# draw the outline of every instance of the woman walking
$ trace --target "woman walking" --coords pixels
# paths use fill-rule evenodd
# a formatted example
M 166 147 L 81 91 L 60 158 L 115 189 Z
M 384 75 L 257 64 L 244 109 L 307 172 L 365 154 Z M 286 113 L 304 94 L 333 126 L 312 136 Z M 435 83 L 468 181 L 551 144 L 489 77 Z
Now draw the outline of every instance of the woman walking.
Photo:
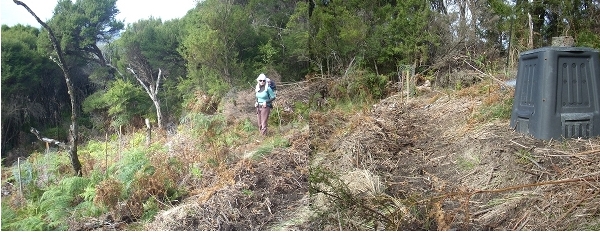
M 269 87 L 268 80 L 262 72 L 257 79 L 257 85 L 255 91 L 256 99 L 255 106 L 257 109 L 258 124 L 259 130 L 261 135 L 266 136 L 267 134 L 268 120 L 270 112 L 273 106 L 271 101 L 275 100 L 275 92 Z

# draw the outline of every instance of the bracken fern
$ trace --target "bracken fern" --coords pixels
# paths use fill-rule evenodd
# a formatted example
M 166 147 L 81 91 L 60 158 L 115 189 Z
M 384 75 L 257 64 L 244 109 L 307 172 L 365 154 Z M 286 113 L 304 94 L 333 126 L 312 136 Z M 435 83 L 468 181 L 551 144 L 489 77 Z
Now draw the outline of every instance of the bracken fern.
M 72 209 L 80 203 L 81 203 L 82 199 L 80 195 L 88 185 L 90 183 L 88 179 L 81 177 L 70 177 L 62 180 L 59 185 L 53 186 L 49 189 L 45 191 L 40 200 L 39 207 L 39 212 L 41 212 L 48 223 L 49 227 L 54 229 L 61 230 L 67 229 L 65 221 L 71 216 Z

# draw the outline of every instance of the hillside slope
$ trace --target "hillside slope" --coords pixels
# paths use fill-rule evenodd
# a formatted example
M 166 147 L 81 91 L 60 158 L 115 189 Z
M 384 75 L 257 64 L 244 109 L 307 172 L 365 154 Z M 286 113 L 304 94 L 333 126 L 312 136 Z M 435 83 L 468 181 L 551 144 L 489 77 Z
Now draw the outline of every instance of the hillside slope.
M 279 127 L 276 131 L 290 141 L 290 147 L 274 149 L 271 153 L 258 158 L 246 155 L 260 146 L 251 144 L 233 150 L 241 159 L 227 167 L 233 173 L 227 185 L 201 187 L 176 207 L 160 213 L 145 229 L 154 230 L 433 230 L 600 230 L 600 138 L 557 141 L 544 141 L 513 132 L 507 119 L 491 119 L 479 116 L 479 112 L 491 102 L 512 97 L 512 91 L 499 88 L 481 93 L 476 86 L 453 94 L 427 90 L 417 98 L 404 99 L 401 94 L 394 95 L 361 112 L 345 112 L 337 109 L 310 112 L 309 126 L 305 128 Z M 308 101 L 317 84 L 306 84 L 311 86 L 282 87 L 278 96 L 280 106 L 292 101 Z M 252 108 L 239 109 L 246 117 L 252 118 Z M 338 180 L 344 187 L 337 188 L 334 180 Z M 248 105 L 242 103 L 249 100 L 238 100 L 238 105 Z

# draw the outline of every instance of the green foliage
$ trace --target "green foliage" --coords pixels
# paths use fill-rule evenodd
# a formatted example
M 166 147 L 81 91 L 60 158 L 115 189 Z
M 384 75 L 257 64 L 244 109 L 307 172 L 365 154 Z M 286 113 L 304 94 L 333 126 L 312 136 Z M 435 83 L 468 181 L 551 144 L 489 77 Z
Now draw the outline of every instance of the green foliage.
M 96 85 L 100 88 L 102 89 L 106 88 L 112 79 L 113 77 L 112 71 L 113 72 L 112 68 L 106 67 L 95 67 L 93 71 L 88 78 L 89 78 L 90 82 Z
M 252 79 L 254 75 L 248 75 L 255 70 L 248 69 L 245 63 L 259 57 L 256 49 L 259 43 L 256 39 L 256 34 L 252 29 L 248 13 L 241 6 L 218 0 L 207 0 L 199 4 L 196 11 L 191 12 L 184 20 L 188 34 L 182 42 L 181 54 L 187 61 L 187 68 L 188 76 L 196 86 L 200 90 L 216 96 L 222 96 L 234 84 L 242 84 Z
M 153 105 L 151 101 L 148 100 L 148 95 L 144 92 L 140 86 L 135 85 L 131 82 L 119 79 L 112 83 L 106 92 L 97 92 L 84 100 L 83 107 L 84 112 L 90 112 L 103 110 L 107 110 L 109 116 L 113 117 L 112 126 L 116 128 L 131 122 L 132 119 L 136 117 L 143 117 L 152 112 L 151 110 Z M 99 127 L 103 127 L 100 124 Z
M 90 112 L 108 107 L 108 104 L 105 99 L 103 99 L 104 92 L 100 91 L 98 91 L 86 98 L 83 103 L 82 106 L 83 111 L 87 113 Z
M 529 151 L 531 150 L 520 149 L 516 154 L 519 159 L 518 158 L 517 162 L 523 164 L 527 164 L 531 162 L 532 162 L 533 158 L 533 154 Z
M 389 80 L 386 76 L 373 74 L 374 73 L 368 73 L 357 80 L 354 85 L 351 85 L 352 89 L 354 89 L 350 91 L 357 91 L 360 93 L 359 96 L 364 97 L 368 99 L 376 99 L 378 100 L 386 97 L 385 87 Z
M 45 220 L 47 220 L 48 224 L 51 228 L 55 228 L 59 230 L 63 230 L 67 229 L 66 219 L 71 218 L 73 207 L 79 204 L 81 200 L 79 195 L 83 193 L 83 190 L 87 187 L 90 182 L 88 179 L 80 177 L 69 177 L 64 179 L 57 185 L 52 187 L 45 191 L 40 200 L 39 210 L 45 214 Z
M 469 171 L 473 169 L 475 167 L 480 164 L 480 158 L 476 156 L 472 157 L 458 157 L 457 159 L 457 163 L 459 167 L 467 171 Z
M 246 119 L 242 121 L 239 126 L 240 127 L 239 129 L 245 132 L 249 132 L 254 131 L 258 129 L 256 125 L 252 123 L 249 119 Z
M 251 190 L 247 189 L 243 189 L 242 192 L 243 194 L 249 197 L 250 197 L 255 193 Z
M 116 163 L 114 168 L 116 177 L 120 182 L 124 184 L 127 190 L 130 190 L 130 187 L 135 178 L 136 173 L 141 170 L 145 170 L 150 164 L 148 157 L 146 155 L 146 151 L 142 148 L 138 147 L 124 151 L 123 152 L 123 158 Z
M 290 142 L 289 140 L 279 136 L 277 136 L 273 138 L 272 145 L 274 147 L 278 147 L 283 148 L 291 146 Z
M 131 150 L 135 150 L 140 149 L 143 144 L 145 144 L 146 139 L 146 135 L 143 133 L 136 133 L 134 134 L 133 134 L 131 139 L 129 141 L 129 146 L 133 147 L 131 149 Z
M 68 177 L 63 179 L 55 185 L 51 186 L 43 192 L 42 196 L 38 199 L 28 201 L 26 205 L 16 210 L 9 208 L 8 204 L 2 203 L 2 221 L 3 229 L 8 228 L 11 230 L 63 230 L 67 229 L 67 220 L 71 219 L 77 209 L 82 209 L 86 212 L 90 212 L 88 208 L 77 207 L 83 199 L 81 195 L 85 189 L 89 187 L 91 183 L 88 179 L 80 177 Z
M 79 0 L 73 3 L 71 0 L 60 0 L 54 10 L 54 16 L 49 20 L 48 25 L 53 28 L 54 33 L 59 37 L 60 45 L 65 52 L 75 52 L 79 54 L 83 54 L 96 49 L 96 44 L 103 42 L 108 42 L 122 30 L 125 25 L 115 18 L 118 13 L 116 6 L 116 0 Z M 83 55 L 83 57 L 92 57 Z
M 93 200 L 96 194 L 95 193 L 95 186 L 94 186 L 89 185 L 84 188 L 82 193 L 80 195 L 83 199 L 84 201 L 89 202 L 93 202 Z
M 22 161 L 20 165 L 12 167 L 12 173 L 13 177 L 16 181 L 16 186 L 22 186 L 23 192 L 31 199 L 37 200 L 43 194 L 43 190 L 38 184 L 38 180 L 42 175 L 39 168 L 43 166 L 38 163 L 32 163 L 29 158 L 28 160 Z
M 73 208 L 73 214 L 72 212 L 74 218 L 79 219 L 93 217 L 98 217 L 107 212 L 107 209 L 102 207 L 98 207 L 95 203 L 94 205 L 93 199 L 85 199 L 85 200 Z M 92 196 L 90 195 L 90 197 L 94 197 Z
M 215 72 L 215 70 L 203 67 L 199 70 L 194 70 L 190 71 L 190 75 L 197 74 L 201 76 L 201 83 L 199 86 L 201 90 L 206 90 L 208 94 L 218 97 L 222 97 L 227 92 L 230 87 L 228 83 L 219 72 Z
M 5 226 L 11 229 L 9 230 L 22 231 L 47 231 L 55 229 L 50 227 L 49 227 L 47 223 L 43 220 L 42 215 L 30 215 L 28 216 L 20 219 L 13 222 L 8 222 Z M 2 218 L 3 222 L 2 224 L 3 231 L 5 227 L 4 216 L 3 214 Z
M 332 89 L 331 94 L 335 99 L 342 100 L 346 100 L 354 102 L 360 102 L 367 103 L 387 97 L 386 89 L 385 89 L 388 82 L 388 78 L 382 75 L 378 75 L 371 73 L 356 73 L 349 76 L 336 82 Z
M 43 131 L 45 123 L 54 122 L 54 118 L 49 115 L 55 110 L 61 110 L 60 104 L 68 106 L 69 102 L 66 92 L 59 92 L 65 88 L 64 81 L 57 65 L 37 50 L 37 41 L 40 34 L 39 29 L 29 26 L 18 25 L 10 27 L 4 25 L 2 29 L 1 44 L 1 84 L 2 88 L 1 95 L 1 122 L 3 130 L 3 136 L 1 136 L 3 153 L 20 143 L 18 134 L 22 131 L 28 131 L 31 126 Z
M 104 160 L 107 153 L 107 151 L 109 155 L 114 155 L 118 150 L 116 140 L 115 138 L 110 138 L 109 136 L 109 141 L 105 141 L 95 140 L 89 141 L 83 146 L 79 147 L 79 152 L 83 154 L 89 154 L 89 156 L 97 160 Z
M 39 33 L 38 29 L 18 25 L 14 27 L 2 27 L 2 54 L 2 89 L 2 98 L 5 99 L 9 96 L 16 94 L 22 95 L 36 93 L 35 91 L 40 89 L 43 80 L 41 75 L 45 73 L 43 69 L 51 67 L 51 61 L 47 59 L 41 54 L 36 51 L 36 46 L 37 36 Z
M 261 46 L 260 46 L 259 50 L 262 56 L 262 62 L 267 65 L 271 65 L 274 61 L 274 57 L 277 53 L 278 52 L 273 45 L 271 40 L 270 39 L 267 43 Z
M 310 43 L 309 24 L 309 19 L 306 13 L 309 11 L 308 2 L 299 1 L 294 8 L 294 12 L 290 15 L 286 25 L 282 33 L 282 43 L 285 50 L 280 53 L 286 55 L 281 58 L 283 59 L 279 66 L 279 70 L 285 70 L 286 75 L 282 78 L 288 78 L 292 80 L 298 80 L 306 75 L 310 71 L 309 66 L 310 56 L 308 47 Z
M 203 172 L 201 168 L 198 163 L 193 163 L 190 169 L 190 172 L 194 177 L 199 179 L 202 178 L 203 174 Z
M 190 125 L 190 129 L 193 135 L 199 137 L 203 137 L 208 140 L 213 140 L 217 136 L 222 135 L 226 125 L 225 119 L 221 116 L 215 115 L 208 115 L 200 113 L 187 113 L 182 119 L 180 123 Z
M 252 157 L 254 160 L 258 160 L 271 153 L 273 149 L 273 146 L 269 144 L 264 144 L 256 149 L 256 150 Z
M 386 3 L 379 7 L 372 5 L 365 7 L 374 13 L 371 19 L 370 35 L 366 40 L 368 49 L 365 52 L 364 62 L 374 62 L 378 67 L 379 73 L 392 75 L 396 73 L 398 64 L 428 63 L 432 57 L 429 57 L 434 44 L 440 39 L 435 36 L 436 31 L 432 27 L 436 25 L 431 23 L 431 9 L 427 1 L 416 0 L 402 1 L 395 5 L 390 3 Z
M 66 176 L 70 176 L 73 174 L 70 172 L 71 168 L 71 162 L 68 155 L 66 151 L 59 152 L 50 152 L 45 154 L 37 153 L 34 165 L 40 168 L 40 176 L 44 176 L 47 181 L 47 184 L 50 185 L 60 181 L 60 180 Z
M 297 101 L 295 102 L 294 103 L 294 113 L 296 114 L 298 119 L 302 118 L 303 119 L 308 119 L 311 111 L 311 106 L 308 104 L 303 102 Z
M 508 17 L 512 15 L 513 13 L 510 5 L 508 4 L 506 4 L 506 2 L 502 0 L 488 0 L 488 3 L 491 9 L 497 14 L 504 17 Z
M 576 44 L 577 46 L 588 47 L 596 49 L 600 49 L 600 36 L 596 33 L 595 33 L 590 30 L 583 30 L 577 35 L 576 40 Z
M 60 127 L 51 127 L 53 128 L 48 128 L 41 132 L 44 136 L 50 137 L 57 140 L 62 141 L 67 141 L 68 139 L 68 130 L 64 128 Z
M 156 214 L 160 211 L 160 208 L 157 202 L 158 201 L 153 198 L 150 198 L 150 199 L 143 203 L 143 206 L 144 212 L 141 219 L 145 221 L 149 221 L 153 219 Z
M 10 207 L 9 208 L 9 203 L 6 197 L 5 196 L 2 200 L 1 209 L 1 216 L 2 214 L 1 221 L 1 229 L 2 231 L 6 231 L 17 230 L 13 227 L 12 223 L 16 221 L 17 217 L 17 212 Z
M 177 51 L 181 38 L 181 30 L 179 21 L 171 21 L 163 23 L 161 19 L 148 18 L 129 25 L 118 41 L 126 52 L 135 46 L 139 46 L 142 54 L 147 60 L 150 67 L 156 69 L 160 68 L 169 72 L 171 77 L 177 77 L 183 74 L 181 68 L 184 66 L 182 57 Z
M 269 154 L 273 151 L 273 149 L 280 147 L 289 147 L 291 143 L 287 139 L 277 136 L 278 137 L 274 137 L 271 139 L 262 143 L 260 147 L 258 147 L 252 157 L 253 159 L 258 160 Z
M 144 93 L 139 86 L 135 86 L 133 83 L 120 80 L 117 80 L 106 93 L 103 97 L 105 101 L 105 107 L 108 107 L 108 111 L 109 115 L 117 116 L 118 117 L 123 114 L 130 117 L 134 114 L 139 114 L 142 110 L 134 105 L 137 103 L 143 102 Z
M 482 106 L 477 113 L 473 116 L 476 120 L 480 121 L 485 122 L 491 121 L 497 119 L 510 119 L 512 111 L 513 98 L 506 98 L 498 102 Z
M 248 31 L 244 32 L 239 43 L 241 50 L 239 54 L 240 62 L 244 63 L 244 75 L 242 84 L 250 83 L 261 72 L 268 74 L 276 72 L 281 74 L 281 81 L 285 81 L 298 80 L 305 75 L 308 70 L 307 60 L 308 56 L 307 50 L 308 40 L 307 36 L 301 39 L 299 35 L 304 33 L 308 35 L 308 26 L 307 3 L 300 1 L 280 1 L 258 0 L 250 0 L 247 4 L 241 3 L 233 3 L 236 5 L 242 5 L 244 10 L 249 13 L 245 16 L 244 23 L 248 23 Z M 297 24 L 291 26 L 295 28 L 290 29 L 290 23 L 293 19 Z M 264 47 L 268 47 L 267 51 Z
M 527 13 L 532 13 L 535 21 L 535 47 L 546 44 L 553 35 L 574 34 L 579 46 L 600 47 L 594 8 L 581 6 L 576 1 L 549 1 L 545 7 L 538 2 L 519 1 L 512 5 L 505 1 L 493 0 L 481 3 L 490 9 L 473 9 L 473 20 L 478 23 L 466 32 L 454 30 L 454 12 L 448 13 L 430 6 L 428 1 L 415 0 L 399 1 L 315 1 L 318 5 L 311 10 L 307 1 L 277 1 L 265 0 L 231 1 L 209 0 L 199 2 L 197 7 L 182 19 L 165 22 L 152 18 L 131 24 L 116 43 L 111 40 L 124 26 L 114 18 L 116 0 L 60 0 L 50 24 L 58 33 L 61 45 L 68 53 L 81 96 L 96 92 L 85 100 L 82 107 L 86 113 L 109 118 L 114 127 L 130 123 L 134 117 L 151 117 L 153 106 L 147 95 L 129 74 L 114 81 L 115 70 L 93 64 L 104 54 L 110 54 L 112 63 L 122 72 L 130 61 L 123 55 L 133 47 L 138 47 L 154 72 L 159 68 L 167 74 L 161 89 L 161 103 L 170 107 L 167 111 L 180 112 L 182 107 L 195 99 L 198 89 L 219 99 L 233 87 L 243 86 L 246 90 L 259 71 L 271 71 L 285 80 L 301 80 L 312 70 L 327 77 L 337 78 L 334 86 L 329 87 L 329 106 L 345 111 L 362 110 L 369 104 L 387 96 L 386 86 L 397 73 L 399 64 L 415 64 L 418 71 L 429 69 L 427 75 L 438 72 L 432 62 L 441 58 L 436 53 L 450 54 L 455 43 L 480 50 L 461 52 L 457 57 L 467 56 L 481 70 L 492 73 L 497 57 L 506 55 L 508 40 L 519 43 L 510 52 L 526 49 Z M 70 165 L 69 157 L 64 153 L 35 154 L 21 164 L 21 169 L 12 168 L 13 175 L 9 178 L 23 185 L 25 197 L 20 208 L 11 208 L 10 199 L 2 198 L 2 230 L 65 230 L 67 218 L 102 214 L 105 210 L 92 203 L 99 193 L 96 185 L 107 178 L 117 178 L 116 184 L 126 186 L 118 200 L 140 200 L 144 211 L 143 220 L 150 220 L 163 205 L 160 201 L 176 199 L 185 193 L 172 180 L 183 172 L 199 179 L 205 174 L 200 162 L 186 165 L 171 157 L 164 163 L 155 162 L 156 156 L 165 154 L 164 147 L 154 144 L 146 149 L 144 134 L 133 134 L 124 149 L 116 143 L 116 135 L 112 135 L 107 147 L 105 142 L 90 142 L 80 150 L 95 166 L 87 178 L 66 178 L 65 167 Z M 50 48 L 46 33 L 35 28 L 22 26 L 8 27 L 2 26 L 2 111 L 3 149 L 6 135 L 19 135 L 19 127 L 26 125 L 58 123 L 44 118 L 57 109 L 56 105 L 69 105 L 60 71 L 44 52 Z M 224 117 L 190 112 L 180 120 L 199 141 L 198 145 L 217 150 L 245 143 L 258 128 L 249 120 L 244 120 L 229 131 Z M 339 179 L 327 170 L 314 168 L 310 172 L 311 193 L 328 193 L 346 214 L 368 202 L 350 194 Z M 508 119 L 513 105 L 511 98 L 483 105 L 474 116 L 477 120 Z M 294 112 L 289 115 L 296 122 L 307 122 L 313 110 L 323 110 L 315 103 L 324 96 L 313 94 L 308 102 L 294 102 Z M 253 158 L 260 159 L 279 147 L 289 147 L 291 142 L 284 138 L 275 136 L 265 140 L 257 150 Z M 128 198 L 143 191 L 150 183 L 165 193 L 162 199 L 144 195 L 134 199 Z M 61 138 L 66 131 L 59 128 L 42 129 L 43 133 Z M 470 169 L 478 160 L 463 159 L 458 162 L 463 168 Z M 209 157 L 207 162 L 214 167 L 222 164 L 221 156 Z M 270 123 L 280 123 L 280 109 L 275 109 Z M 99 159 L 103 161 L 107 153 L 111 157 L 103 171 Z M 108 42 L 105 53 L 94 46 Z M 393 212 L 393 205 L 386 202 L 381 207 Z M 87 89 L 91 82 L 103 90 Z M 105 129 L 105 122 L 99 122 L 95 129 Z M 63 119 L 64 112 L 57 112 L 58 119 Z M 120 161 L 113 156 L 117 152 L 122 155 Z M 370 225 L 370 217 L 365 217 L 365 225 Z M 509 32 L 513 18 L 515 29 Z M 254 193 L 242 190 L 248 197 Z M 456 89 L 465 88 L 458 82 Z
M 129 25 L 126 30 L 116 42 L 118 45 L 117 52 L 123 53 L 118 62 L 123 69 L 127 69 L 126 74 L 131 79 L 135 78 L 131 71 L 135 71 L 136 75 L 148 85 L 155 86 L 159 68 L 162 72 L 162 76 L 157 94 L 157 97 L 160 101 L 161 112 L 165 118 L 171 115 L 177 115 L 180 111 L 180 107 L 172 107 L 173 105 L 179 106 L 182 100 L 182 93 L 189 93 L 181 90 L 186 89 L 179 86 L 185 75 L 185 62 L 178 50 L 180 48 L 184 31 L 182 27 L 183 23 L 179 20 L 173 20 L 164 22 L 160 19 L 152 18 L 148 18 Z M 143 104 L 153 104 L 151 98 L 145 93 L 145 98 L 138 100 L 147 102 Z M 145 109 L 149 111 L 144 114 L 149 114 L 153 107 Z M 135 85 L 140 85 L 136 79 Z

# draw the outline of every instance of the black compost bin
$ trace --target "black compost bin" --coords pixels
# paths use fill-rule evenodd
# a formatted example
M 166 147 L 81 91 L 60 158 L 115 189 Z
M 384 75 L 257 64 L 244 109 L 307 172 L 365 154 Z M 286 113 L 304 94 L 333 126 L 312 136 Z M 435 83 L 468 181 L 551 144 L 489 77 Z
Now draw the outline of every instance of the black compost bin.
M 514 100 L 510 123 L 511 127 L 520 133 L 529 134 L 536 138 L 545 140 L 554 139 L 560 140 L 566 138 L 587 138 L 600 135 L 600 63 L 598 51 L 590 48 L 574 47 L 545 47 L 520 53 Z

